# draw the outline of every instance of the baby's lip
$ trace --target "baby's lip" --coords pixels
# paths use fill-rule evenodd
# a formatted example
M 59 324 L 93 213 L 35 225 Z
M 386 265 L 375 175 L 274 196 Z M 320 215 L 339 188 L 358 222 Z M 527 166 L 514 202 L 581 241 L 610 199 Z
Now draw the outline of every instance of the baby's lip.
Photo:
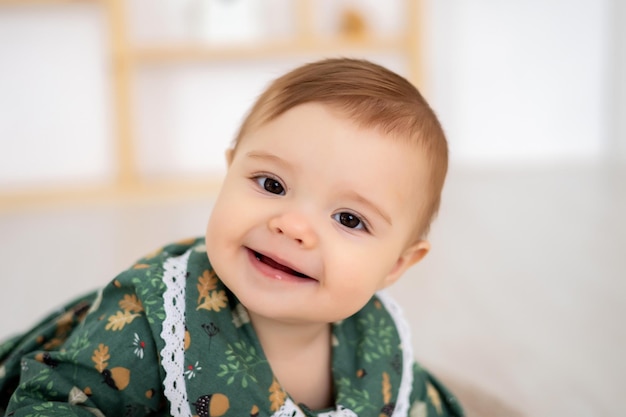
M 274 255 L 268 255 L 258 251 L 248 248 L 247 249 L 255 256 L 257 260 L 271 267 L 282 271 L 294 276 L 301 278 L 313 279 L 313 278 L 297 270 L 294 266 L 278 257 Z

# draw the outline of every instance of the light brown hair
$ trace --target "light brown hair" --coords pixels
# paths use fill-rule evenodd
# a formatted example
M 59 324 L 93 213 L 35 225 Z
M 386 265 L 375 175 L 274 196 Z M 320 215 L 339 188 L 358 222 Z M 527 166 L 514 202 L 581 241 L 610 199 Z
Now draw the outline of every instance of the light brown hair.
M 305 103 L 315 102 L 325 104 L 342 111 L 360 127 L 376 129 L 387 135 L 412 143 L 425 152 L 430 165 L 429 189 L 422 207 L 416 208 L 418 218 L 417 237 L 425 236 L 428 232 L 430 224 L 438 212 L 448 164 L 448 150 L 446 138 L 437 117 L 420 93 L 409 81 L 384 67 L 365 60 L 342 58 L 333 58 L 306 64 L 291 71 L 273 81 L 257 100 L 244 120 L 234 141 L 233 150 L 247 133 L 271 121 L 292 108 Z

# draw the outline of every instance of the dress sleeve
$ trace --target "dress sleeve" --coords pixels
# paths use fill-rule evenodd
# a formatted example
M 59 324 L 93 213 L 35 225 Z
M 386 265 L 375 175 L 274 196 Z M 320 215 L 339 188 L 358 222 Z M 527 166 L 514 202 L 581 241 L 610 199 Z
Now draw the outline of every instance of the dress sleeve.
M 18 341 L 12 340 L 11 353 L 0 360 L 1 387 L 7 397 L 5 416 L 25 417 L 48 416 L 138 416 L 156 415 L 167 409 L 161 384 L 163 376 L 156 339 L 159 333 L 159 291 L 153 291 L 150 286 L 158 287 L 158 269 L 141 263 L 139 268 L 132 269 L 122 274 L 110 284 L 89 298 L 67 308 L 55 316 L 51 316 Z
M 411 395 L 411 406 L 409 416 L 429 416 L 462 417 L 464 414 L 460 404 L 455 396 L 432 375 L 416 363 L 413 368 L 414 377 L 413 384 L 413 389 Z

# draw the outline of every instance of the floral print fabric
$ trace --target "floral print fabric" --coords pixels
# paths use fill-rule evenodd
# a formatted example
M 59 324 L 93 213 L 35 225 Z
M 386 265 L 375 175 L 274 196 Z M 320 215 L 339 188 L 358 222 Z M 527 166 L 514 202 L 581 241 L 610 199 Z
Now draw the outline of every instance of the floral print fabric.
M 212 269 L 206 255 L 202 238 L 167 246 L 143 258 L 101 290 L 80 298 L 46 319 L 25 334 L 0 344 L 0 412 L 12 416 L 171 416 L 170 402 L 164 393 L 165 370 L 162 363 L 165 341 L 160 337 L 166 315 L 163 296 L 166 290 L 163 265 L 169 259 L 186 254 L 185 288 L 184 337 L 181 343 L 184 350 L 183 378 L 185 391 L 192 415 L 200 417 L 257 416 L 392 416 L 399 397 L 399 389 L 405 368 L 400 337 L 393 318 L 376 296 L 356 315 L 333 325 L 333 373 L 337 407 L 329 410 L 313 411 L 293 401 L 274 376 L 247 316 L 246 310 L 221 282 Z M 408 415 L 413 416 L 461 416 L 461 409 L 453 396 L 426 371 L 413 363 Z

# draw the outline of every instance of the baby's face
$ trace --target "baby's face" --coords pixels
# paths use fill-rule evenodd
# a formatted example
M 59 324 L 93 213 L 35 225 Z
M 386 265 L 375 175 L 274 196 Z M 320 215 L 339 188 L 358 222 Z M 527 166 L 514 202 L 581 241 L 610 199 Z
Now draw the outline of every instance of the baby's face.
M 248 309 L 251 314 L 289 322 L 333 322 L 350 316 L 360 309 L 376 291 L 390 284 L 429 250 L 427 242 L 409 242 L 427 186 L 427 166 L 425 158 L 415 147 L 383 136 L 375 130 L 359 128 L 348 119 L 320 104 L 312 103 L 296 107 L 244 137 L 232 157 L 226 177 L 209 222 L 206 239 L 209 258 L 218 275 Z

